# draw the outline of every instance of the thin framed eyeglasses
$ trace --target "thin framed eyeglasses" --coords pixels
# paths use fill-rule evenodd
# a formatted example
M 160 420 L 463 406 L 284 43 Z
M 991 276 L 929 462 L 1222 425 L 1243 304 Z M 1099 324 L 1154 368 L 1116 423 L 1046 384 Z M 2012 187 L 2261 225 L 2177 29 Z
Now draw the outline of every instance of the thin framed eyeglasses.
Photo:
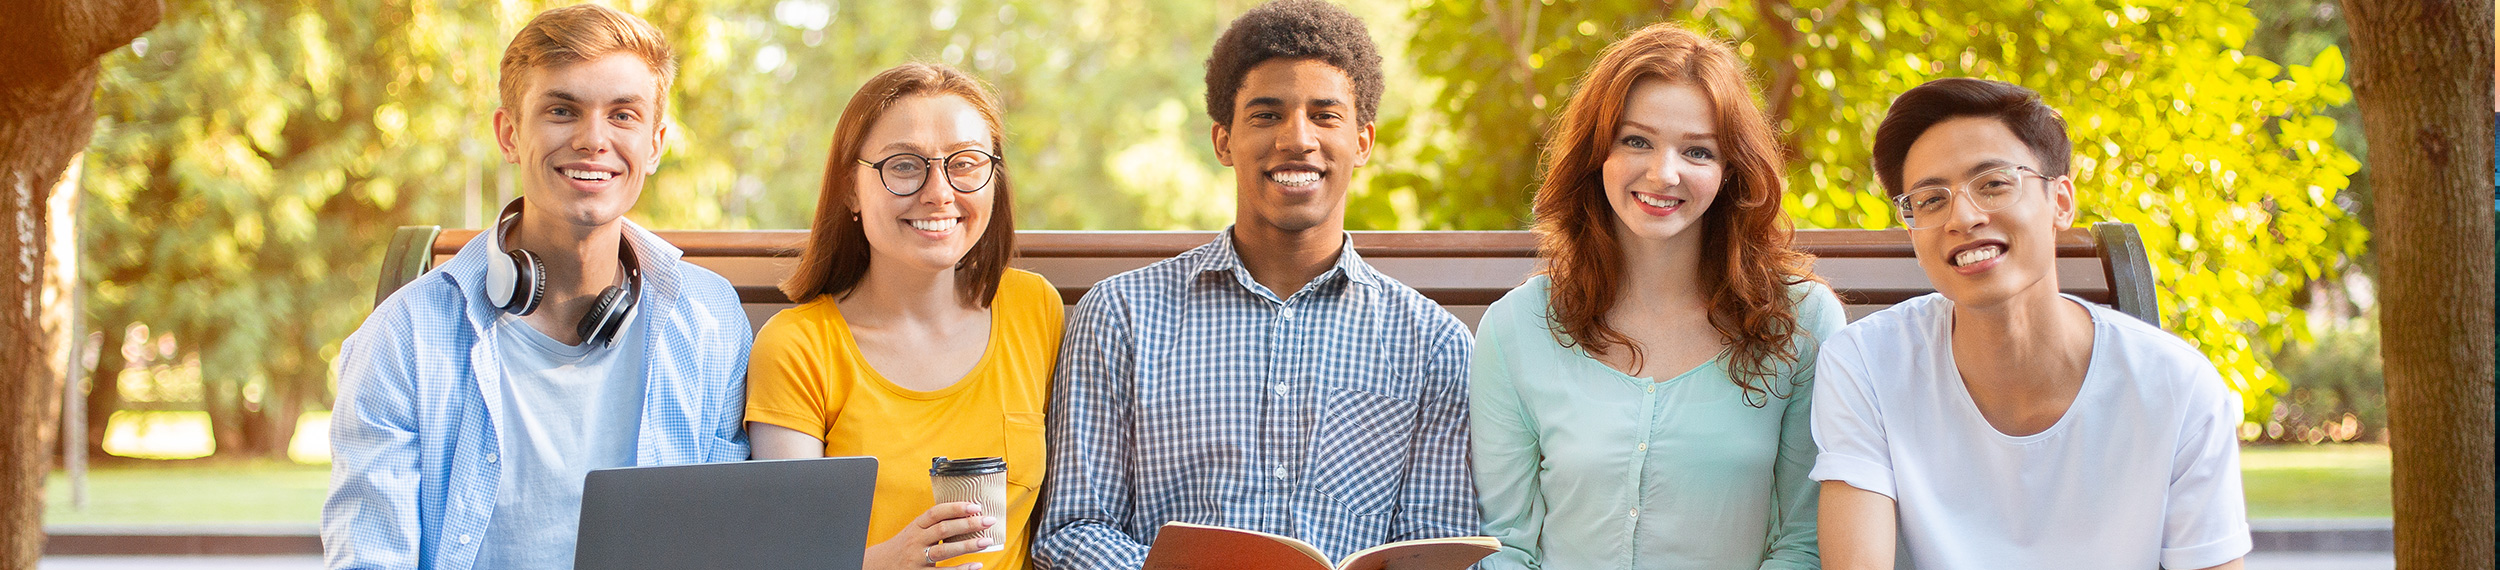
M 1900 220 L 1911 229 L 1922 230 L 1942 226 L 1951 210 L 1954 194 L 1959 193 L 1981 212 L 1994 212 L 2019 202 L 2024 192 L 2019 191 L 2025 176 L 2036 177 L 2046 180 L 2050 178 L 2026 166 L 2016 165 L 1994 169 L 1975 176 L 1956 187 L 1941 185 L 1931 185 L 1913 189 L 1892 199 Z
M 956 192 L 969 194 L 983 190 L 995 177 L 996 165 L 1003 157 L 980 149 L 963 149 L 942 157 L 928 157 L 908 152 L 894 154 L 873 162 L 858 158 L 858 164 L 877 170 L 885 190 L 896 196 L 910 196 L 916 194 L 926 183 L 926 178 L 933 165 L 941 163 L 946 181 Z

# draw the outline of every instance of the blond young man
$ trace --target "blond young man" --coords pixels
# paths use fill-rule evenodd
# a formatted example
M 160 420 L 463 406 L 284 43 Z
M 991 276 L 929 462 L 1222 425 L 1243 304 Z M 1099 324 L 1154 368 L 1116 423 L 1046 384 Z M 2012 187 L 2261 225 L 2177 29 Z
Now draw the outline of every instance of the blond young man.
M 680 260 L 680 251 L 625 218 L 656 164 L 667 129 L 663 116 L 675 59 L 660 32 L 641 19 L 606 7 L 579 5 L 545 11 L 520 30 L 503 57 L 494 132 L 506 162 L 517 165 L 525 194 L 449 261 L 403 287 L 382 303 L 341 349 L 339 395 L 332 422 L 333 490 L 324 505 L 322 534 L 328 568 L 571 568 L 584 474 L 598 468 L 744 460 L 749 451 L 741 428 L 745 363 L 752 337 L 732 287 L 716 274 Z

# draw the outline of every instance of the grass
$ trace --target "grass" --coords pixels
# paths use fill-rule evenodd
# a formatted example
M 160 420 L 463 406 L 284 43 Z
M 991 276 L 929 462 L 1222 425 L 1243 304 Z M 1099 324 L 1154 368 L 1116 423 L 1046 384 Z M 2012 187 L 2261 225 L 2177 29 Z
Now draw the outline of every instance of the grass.
M 294 462 L 237 463 L 212 461 L 121 461 L 89 471 L 86 509 L 71 509 L 66 476 L 56 471 L 46 484 L 46 524 L 317 523 L 328 482 L 327 416 L 308 416 L 291 451 Z M 2391 516 L 2389 451 L 2384 445 L 2248 446 L 2242 450 L 2243 479 L 2251 518 L 2381 518 Z M 194 412 L 119 412 L 105 446 L 117 453 L 183 457 L 207 453 L 205 417 Z
M 57 470 L 47 479 L 44 522 L 53 524 L 316 523 L 328 488 L 329 465 L 286 462 L 162 462 L 134 461 L 124 465 L 90 469 L 87 480 L 87 503 L 84 509 L 73 509 L 66 474 Z
M 2390 455 L 2387 446 L 2363 444 L 2326 445 L 2244 446 L 2242 453 L 2243 480 L 2251 518 L 2383 518 L 2392 516 Z
M 72 524 L 316 523 L 329 485 L 328 412 L 307 413 L 299 423 L 289 454 L 293 461 L 241 462 L 190 459 L 210 453 L 208 417 L 201 411 L 115 411 L 102 447 L 119 456 L 170 461 L 108 460 L 88 470 L 85 509 L 73 508 L 66 473 L 54 471 L 45 485 L 45 524 Z

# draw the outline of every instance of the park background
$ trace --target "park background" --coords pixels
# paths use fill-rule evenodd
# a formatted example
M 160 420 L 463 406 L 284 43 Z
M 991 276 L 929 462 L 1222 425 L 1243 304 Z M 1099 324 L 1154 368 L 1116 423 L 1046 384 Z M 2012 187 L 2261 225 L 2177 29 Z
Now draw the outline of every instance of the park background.
M 2163 324 L 2207 353 L 2247 404 L 2244 437 L 2254 517 L 2389 517 L 2385 395 L 2379 373 L 2366 147 L 2343 63 L 2348 44 L 2337 2 L 2316 0 L 1936 1 L 1914 3 L 1796 0 L 1710 1 L 1354 1 L 1387 61 L 1377 151 L 1351 192 L 1347 226 L 1356 230 L 1525 229 L 1543 132 L 1597 52 L 1625 31 L 1659 20 L 1681 21 L 1736 43 L 1789 150 L 1787 207 L 1800 228 L 1891 228 L 1864 148 L 1892 95 L 1933 78 L 1975 75 L 2038 89 L 2069 121 L 2083 220 L 2132 222 L 2152 254 Z M 84 482 L 47 484 L 47 523 L 312 522 L 326 484 L 326 419 L 339 343 L 367 314 L 383 246 L 396 225 L 480 226 L 517 188 L 489 133 L 499 55 L 515 30 L 548 2 L 175 0 L 156 29 L 102 59 L 95 135 L 74 182 L 78 331 L 68 397 L 82 408 Z M 804 228 L 813 211 L 835 118 L 857 85 L 878 70 L 908 60 L 947 62 L 991 82 L 1003 100 L 1023 229 L 1221 229 L 1232 216 L 1231 178 L 1208 147 L 1201 62 L 1225 23 L 1255 2 L 700 0 L 616 2 L 662 28 L 681 51 L 665 158 L 631 217 L 648 227 L 678 229 Z

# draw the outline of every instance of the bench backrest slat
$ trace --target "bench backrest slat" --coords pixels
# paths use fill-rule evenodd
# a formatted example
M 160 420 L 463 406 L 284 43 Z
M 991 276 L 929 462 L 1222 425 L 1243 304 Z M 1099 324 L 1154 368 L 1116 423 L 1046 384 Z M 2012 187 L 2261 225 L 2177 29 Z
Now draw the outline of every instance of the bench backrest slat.
M 1381 271 L 1424 293 L 1473 326 L 1483 309 L 1538 270 L 1535 235 L 1522 231 L 1357 232 L 1350 232 L 1357 252 Z M 1072 304 L 1100 279 L 1168 258 L 1211 241 L 1218 233 L 1202 231 L 1044 231 L 1019 232 L 1016 266 L 1046 276 Z M 1851 320 L 1933 290 L 1915 259 L 1905 230 L 1801 230 L 1795 235 L 1798 248 L 1818 257 L 1814 268 L 1847 302 Z M 2151 272 L 2139 237 L 2131 225 L 2104 222 L 2093 227 L 2063 230 L 2055 241 L 2061 289 L 2089 301 L 2107 304 L 2154 323 Z M 687 260 L 722 274 L 734 284 L 754 326 L 760 326 L 775 312 L 791 305 L 776 285 L 793 269 L 808 234 L 803 230 L 749 230 L 745 231 L 661 231 L 656 233 L 686 252 Z M 479 233 L 473 229 L 443 230 L 433 226 L 407 226 L 395 237 L 377 285 L 377 303 L 391 291 L 452 255 Z M 423 257 L 417 244 L 431 244 Z

